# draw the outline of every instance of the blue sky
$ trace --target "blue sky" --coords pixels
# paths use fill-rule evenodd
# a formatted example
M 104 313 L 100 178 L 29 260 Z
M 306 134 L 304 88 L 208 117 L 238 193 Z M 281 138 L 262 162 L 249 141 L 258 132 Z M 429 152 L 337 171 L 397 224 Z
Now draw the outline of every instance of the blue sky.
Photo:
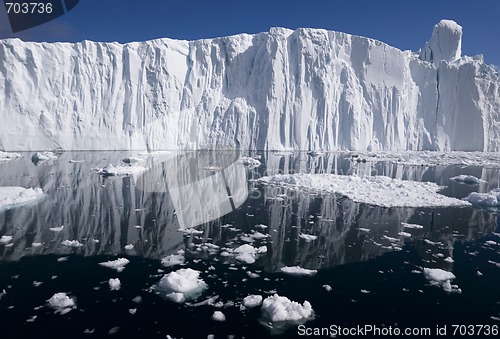
M 300 1 L 266 0 L 229 1 L 215 0 L 193 1 L 179 0 L 80 0 L 78 6 L 64 16 L 46 24 L 15 35 L 25 40 L 44 41 L 79 41 L 84 40 L 129 42 L 164 37 L 183 39 L 198 39 L 243 33 L 257 33 L 278 26 L 294 29 L 300 27 L 311 27 L 335 30 L 377 39 L 402 49 L 418 50 L 430 37 L 433 25 L 443 18 L 455 20 L 464 27 L 463 54 L 469 55 L 484 54 L 486 62 L 500 65 L 500 0 L 418 0 L 414 1 L 404 0 L 308 0 Z M 0 37 L 14 37 L 7 24 L 5 12 L 0 10 Z

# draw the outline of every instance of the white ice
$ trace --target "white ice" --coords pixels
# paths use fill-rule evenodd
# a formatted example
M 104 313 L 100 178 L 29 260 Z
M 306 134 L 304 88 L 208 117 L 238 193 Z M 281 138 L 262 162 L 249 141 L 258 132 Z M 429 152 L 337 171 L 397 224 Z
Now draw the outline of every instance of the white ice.
M 302 233 L 298 236 L 303 239 L 307 242 L 310 242 L 317 239 L 317 236 L 308 234 L 306 234 Z
M 477 184 L 486 182 L 487 181 L 483 180 L 471 175 L 460 175 L 452 177 L 451 176 L 450 180 L 467 183 L 473 184 Z
M 290 267 L 286 266 L 280 268 L 280 271 L 284 273 L 289 275 L 300 276 L 312 276 L 316 274 L 318 270 L 314 270 L 306 269 L 298 266 L 294 266 Z
M 263 297 L 260 295 L 249 295 L 243 299 L 242 304 L 244 306 L 248 308 L 250 308 L 258 306 L 262 303 Z
M 159 289 L 168 293 L 181 293 L 184 299 L 189 299 L 192 297 L 196 296 L 208 288 L 208 286 L 203 280 L 199 278 L 200 272 L 189 268 L 183 268 L 165 275 L 161 279 L 158 284 Z M 179 294 L 175 294 L 175 298 L 182 299 Z
M 57 160 L 58 158 L 53 152 L 47 151 L 45 152 L 37 152 L 32 155 L 31 160 L 37 162 L 49 162 Z
M 14 159 L 22 157 L 20 153 L 6 152 L 0 151 L 0 162 L 5 161 L 13 160 Z
M 220 311 L 215 311 L 212 316 L 212 319 L 216 321 L 222 322 L 226 320 L 226 318 L 224 314 Z
M 67 294 L 63 292 L 61 292 L 54 294 L 48 301 L 49 306 L 54 309 L 56 313 L 65 314 L 72 310 L 72 309 L 76 307 L 76 304 L 73 298 L 70 298 Z
M 108 282 L 111 291 L 112 290 L 119 290 L 121 287 L 121 280 L 120 282 L 119 278 L 110 278 Z
M 71 247 L 75 247 L 75 248 L 83 246 L 84 245 L 77 240 L 65 240 L 60 243 L 64 246 Z
M 280 296 L 276 294 L 272 296 L 268 297 L 263 301 L 262 306 L 262 310 L 265 315 L 269 318 L 271 322 L 294 321 L 311 318 L 313 315 L 313 310 L 311 305 L 308 301 L 304 301 L 302 305 L 298 302 L 292 301 L 286 297 Z
M 181 253 L 177 254 L 172 254 L 163 258 L 161 261 L 161 264 L 166 267 L 170 267 L 172 266 L 184 264 L 185 260 L 185 258 L 183 254 Z
M 118 272 L 119 272 L 123 271 L 125 267 L 129 262 L 129 260 L 125 258 L 118 258 L 118 259 L 111 261 L 103 262 L 99 263 L 99 265 L 110 268 L 114 269 Z
M 232 254 L 235 255 L 235 258 L 240 261 L 250 264 L 254 263 L 259 254 L 266 253 L 267 251 L 267 247 L 265 246 L 261 246 L 257 248 L 253 246 L 248 244 L 244 244 L 232 250 Z
M 95 169 L 99 174 L 113 176 L 118 176 L 131 175 L 133 176 L 138 175 L 148 170 L 144 167 L 139 165 L 125 166 L 114 166 L 110 164 L 102 168 L 99 168 Z
M 428 182 L 422 182 L 394 179 L 383 176 L 364 177 L 329 174 L 312 174 L 299 173 L 295 174 L 267 176 L 259 179 L 258 181 L 263 183 L 302 191 L 308 193 L 335 193 L 345 196 L 354 201 L 384 207 L 427 207 L 450 206 L 470 206 L 468 202 L 464 201 L 437 193 L 442 187 L 434 183 Z

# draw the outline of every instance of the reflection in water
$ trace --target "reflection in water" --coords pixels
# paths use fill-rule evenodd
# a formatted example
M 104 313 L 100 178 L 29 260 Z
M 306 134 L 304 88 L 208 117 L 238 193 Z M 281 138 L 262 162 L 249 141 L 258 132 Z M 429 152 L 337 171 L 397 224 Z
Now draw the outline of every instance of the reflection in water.
M 499 221 L 493 213 L 469 208 L 438 208 L 434 209 L 382 208 L 361 204 L 333 195 L 308 195 L 275 187 L 265 187 L 248 180 L 269 174 L 303 172 L 371 175 L 378 174 L 409 180 L 430 181 L 449 186 L 442 192 L 460 198 L 475 190 L 486 191 L 498 186 L 499 170 L 474 168 L 405 166 L 386 163 L 369 164 L 355 161 L 347 154 L 332 154 L 315 158 L 302 154 L 284 155 L 262 154 L 262 166 L 252 170 L 246 169 L 237 161 L 239 154 L 235 152 L 203 152 L 149 156 L 143 164 L 149 170 L 140 177 L 102 177 L 90 169 L 111 163 L 118 164 L 126 154 L 104 152 L 82 153 L 65 153 L 54 163 L 33 165 L 27 157 L 1 165 L 0 186 L 41 187 L 48 196 L 37 204 L 0 212 L 0 235 L 13 235 L 13 247 L 0 246 L 1 260 L 17 260 L 26 255 L 75 253 L 86 256 L 123 253 L 153 258 L 159 258 L 184 248 L 188 255 L 203 255 L 199 245 L 205 243 L 231 248 L 248 241 L 267 243 L 268 253 L 256 262 L 267 271 L 275 272 L 281 266 L 299 265 L 308 268 L 324 268 L 372 259 L 387 252 L 400 250 L 405 242 L 413 245 L 428 266 L 451 269 L 455 240 L 470 241 L 497 228 Z M 489 182 L 475 187 L 449 182 L 449 177 L 462 173 L 472 174 Z M 76 239 L 85 245 L 79 249 L 61 246 L 61 241 Z M 200 235 L 186 235 L 177 229 L 200 225 Z M 271 236 L 262 240 L 251 239 L 252 231 L 258 231 Z M 307 242 L 299 234 L 310 234 L 318 236 L 316 240 Z M 420 224 L 422 229 L 405 228 L 402 223 Z M 64 229 L 60 233 L 49 230 L 62 225 Z M 73 156 L 84 163 L 69 163 Z M 135 245 L 131 251 L 124 248 L 129 244 Z

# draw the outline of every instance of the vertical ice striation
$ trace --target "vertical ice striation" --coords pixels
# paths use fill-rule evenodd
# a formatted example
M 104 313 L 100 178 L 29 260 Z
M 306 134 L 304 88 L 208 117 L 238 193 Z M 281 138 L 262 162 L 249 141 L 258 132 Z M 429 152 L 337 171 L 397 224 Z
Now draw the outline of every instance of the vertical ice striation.
M 35 43 L 8 39 L 0 41 L 0 149 L 11 151 L 50 149 L 85 150 L 108 149 L 181 149 L 235 147 L 243 149 L 406 150 L 457 150 L 500 151 L 500 75 L 478 58 L 461 56 L 461 28 L 455 22 L 443 20 L 435 27 L 431 39 L 419 54 L 401 50 L 372 39 L 327 30 L 272 28 L 269 32 L 252 35 L 243 34 L 221 38 L 190 41 L 163 39 L 125 44 L 84 41 L 80 43 Z

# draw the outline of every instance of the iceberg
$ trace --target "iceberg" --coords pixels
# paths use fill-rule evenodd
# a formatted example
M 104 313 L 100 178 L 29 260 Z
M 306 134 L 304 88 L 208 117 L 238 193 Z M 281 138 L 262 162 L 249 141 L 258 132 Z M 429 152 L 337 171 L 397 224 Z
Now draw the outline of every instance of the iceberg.
M 478 57 L 462 56 L 462 27 L 450 20 L 442 20 L 434 28 L 430 39 L 419 52 L 404 51 L 373 39 L 328 30 L 303 28 L 295 30 L 272 28 L 268 32 L 190 41 L 163 39 L 123 44 L 85 41 L 77 43 L 40 43 L 9 39 L 1 40 L 0 99 L 0 146 L 5 151 L 68 150 L 179 150 L 226 147 L 248 150 L 320 150 L 324 152 L 339 150 L 385 150 L 402 151 L 415 150 L 499 152 L 500 148 L 500 74 Z

